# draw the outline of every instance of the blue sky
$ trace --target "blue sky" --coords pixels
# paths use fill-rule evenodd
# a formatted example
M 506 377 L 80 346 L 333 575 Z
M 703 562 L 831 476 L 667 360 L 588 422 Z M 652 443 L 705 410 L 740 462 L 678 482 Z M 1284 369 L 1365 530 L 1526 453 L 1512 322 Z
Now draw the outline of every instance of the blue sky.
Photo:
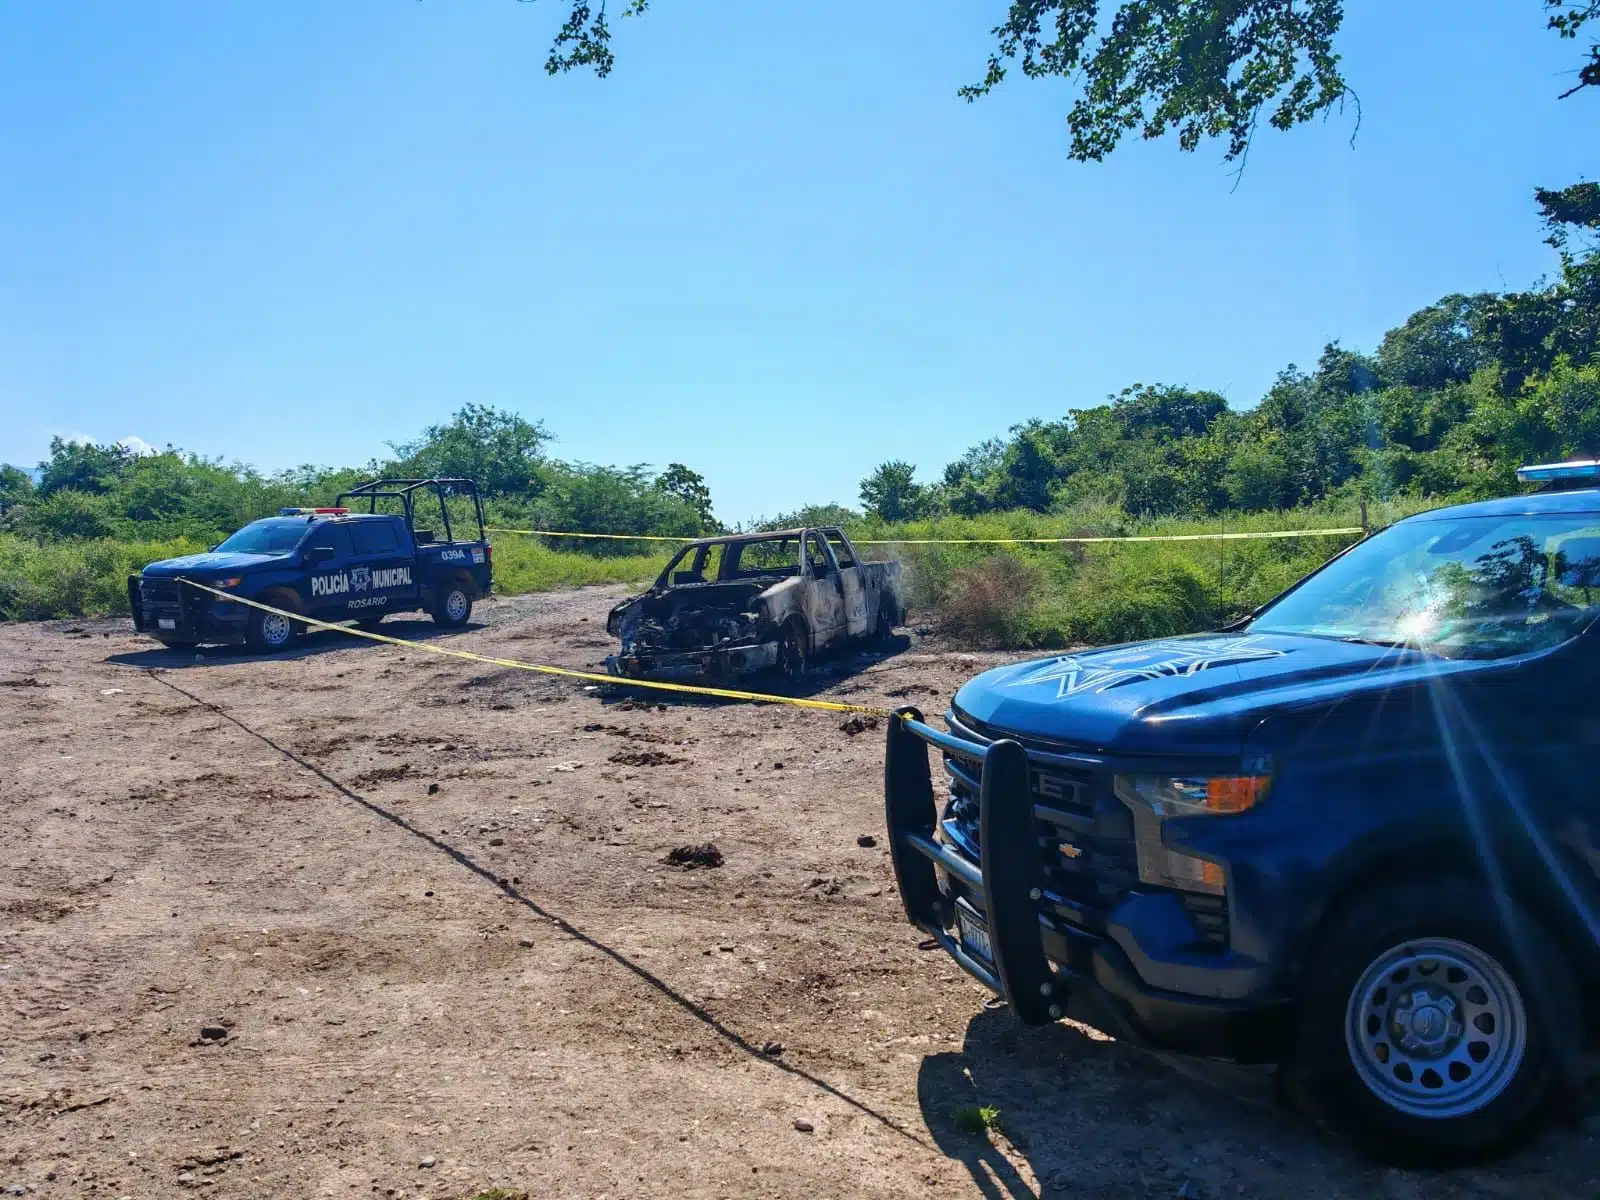
M 882 459 L 908 458 L 929 478 L 966 447 L 1031 416 L 1056 416 L 1141 380 L 1215 388 L 1249 407 L 1286 363 L 1312 364 L 1328 339 L 1365 349 L 1412 310 L 1449 292 L 1525 286 L 1555 266 L 1532 209 L 1532 187 L 1570 183 L 1594 167 L 1596 98 L 1556 100 L 1579 56 L 1547 31 L 1534 1 L 1466 0 L 1445 7 L 1350 0 L 1342 50 L 1365 116 L 1352 149 L 1353 114 L 1259 140 L 1237 190 L 1216 146 L 1182 156 L 1172 143 L 1131 143 L 1101 166 L 1066 159 L 1068 86 L 1017 80 L 977 106 L 957 101 L 955 88 L 978 77 L 1003 0 L 899 0 L 745 4 L 658 0 L 644 19 L 615 22 L 619 63 L 610 79 L 544 77 L 542 64 L 563 0 L 284 0 L 252 5 L 199 0 L 36 0 L 0 10 L 0 460 L 35 463 L 54 434 L 141 439 L 264 466 L 363 461 L 471 400 L 545 419 L 562 457 L 616 463 L 685 461 L 708 477 L 721 516 L 736 520 L 828 500 L 854 501 L 857 481 Z

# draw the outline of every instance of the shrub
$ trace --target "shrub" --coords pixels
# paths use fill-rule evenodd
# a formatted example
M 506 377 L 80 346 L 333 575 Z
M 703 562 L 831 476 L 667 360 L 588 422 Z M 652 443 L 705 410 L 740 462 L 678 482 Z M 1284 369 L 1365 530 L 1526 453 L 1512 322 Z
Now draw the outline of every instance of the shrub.
M 1016 645 L 1023 636 L 1024 622 L 1043 576 L 1043 571 L 1014 554 L 996 553 L 976 564 L 955 569 L 938 610 L 941 623 L 948 634 L 957 641 L 969 645 Z

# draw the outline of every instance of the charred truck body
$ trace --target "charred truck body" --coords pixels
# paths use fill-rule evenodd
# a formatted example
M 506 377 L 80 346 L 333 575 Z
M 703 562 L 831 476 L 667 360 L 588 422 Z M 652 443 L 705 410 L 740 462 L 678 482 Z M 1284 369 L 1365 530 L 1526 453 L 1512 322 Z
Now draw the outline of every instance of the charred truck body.
M 620 652 L 605 661 L 611 674 L 669 680 L 733 678 L 776 666 L 793 677 L 803 674 L 813 656 L 853 638 L 885 637 L 906 618 L 898 562 L 860 562 L 846 534 L 834 527 L 742 534 L 701 540 L 682 547 L 648 592 L 617 605 L 608 618 L 608 631 L 621 640 Z

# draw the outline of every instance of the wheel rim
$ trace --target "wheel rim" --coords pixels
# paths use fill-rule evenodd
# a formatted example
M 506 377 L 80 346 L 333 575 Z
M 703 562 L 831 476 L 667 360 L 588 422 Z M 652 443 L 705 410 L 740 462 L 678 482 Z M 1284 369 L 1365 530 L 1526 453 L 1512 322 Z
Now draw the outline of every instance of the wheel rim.
M 289 619 L 278 614 L 272 613 L 263 614 L 261 626 L 263 640 L 270 646 L 280 646 L 288 641 L 292 632 L 292 625 Z
M 446 598 L 446 614 L 453 621 L 459 621 L 464 619 L 467 613 L 468 603 L 466 595 L 461 590 L 452 590 Z
M 803 673 L 805 666 L 805 651 L 798 635 L 791 631 L 786 634 L 782 644 L 781 657 L 783 672 L 792 677 L 798 677 Z
M 1522 998 L 1513 978 L 1495 958 L 1471 945 L 1442 937 L 1407 942 L 1380 955 L 1365 971 L 1348 999 L 1346 1038 L 1353 1065 L 1365 1085 L 1387 1105 L 1409 1116 L 1443 1119 L 1479 1111 L 1503 1091 L 1517 1073 L 1526 1052 L 1528 1031 Z

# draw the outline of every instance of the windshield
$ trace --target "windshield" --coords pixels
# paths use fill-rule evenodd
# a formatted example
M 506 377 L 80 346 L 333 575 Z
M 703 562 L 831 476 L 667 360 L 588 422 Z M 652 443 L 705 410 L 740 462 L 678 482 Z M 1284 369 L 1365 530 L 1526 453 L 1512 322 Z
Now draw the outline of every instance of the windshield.
M 272 555 L 286 553 L 295 549 L 308 527 L 304 520 L 284 519 L 258 520 L 239 530 L 217 546 L 216 551 Z
M 799 548 L 797 539 L 790 536 L 745 542 L 693 544 L 684 548 L 673 558 L 658 580 L 659 584 L 677 586 L 715 581 L 722 582 L 776 576 L 798 575 Z
M 1504 657 L 1553 646 L 1578 633 L 1600 610 L 1600 514 L 1556 516 L 1472 517 L 1402 523 L 1360 544 L 1257 616 L 1249 628 L 1255 632 L 1277 632 L 1410 645 L 1450 657 Z

